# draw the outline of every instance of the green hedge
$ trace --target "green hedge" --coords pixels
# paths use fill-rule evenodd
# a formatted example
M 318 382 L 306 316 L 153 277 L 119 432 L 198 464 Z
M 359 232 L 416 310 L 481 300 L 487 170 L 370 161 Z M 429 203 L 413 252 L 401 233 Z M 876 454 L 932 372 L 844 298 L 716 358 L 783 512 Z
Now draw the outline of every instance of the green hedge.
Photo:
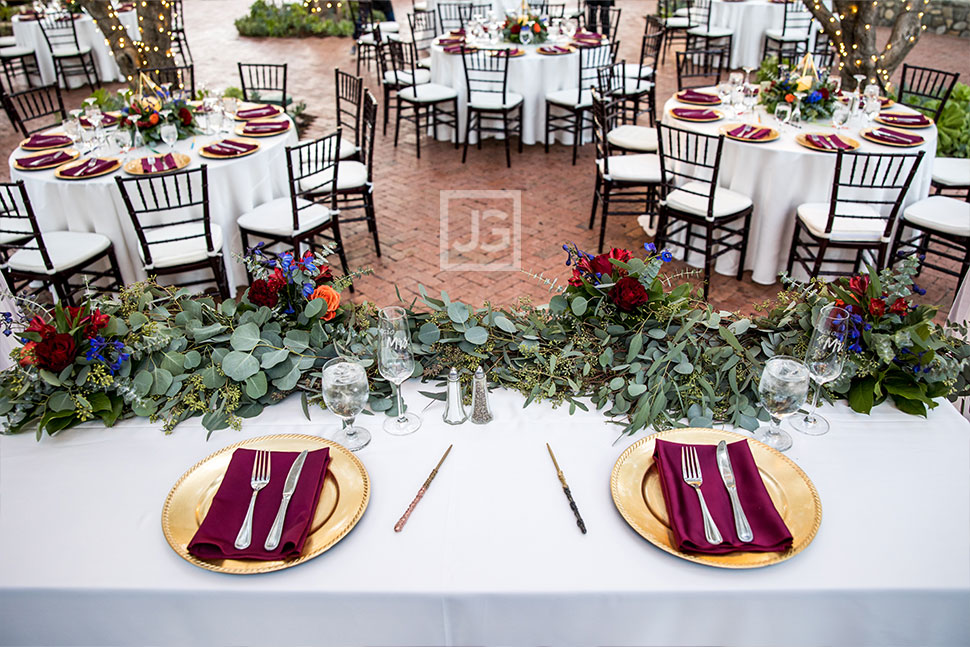
M 313 13 L 301 3 L 285 4 L 279 6 L 268 3 L 264 0 L 257 0 L 250 6 L 250 14 L 236 20 L 235 25 L 240 35 L 258 37 L 353 36 L 354 26 L 351 20 L 335 15 L 325 17 L 318 13 Z

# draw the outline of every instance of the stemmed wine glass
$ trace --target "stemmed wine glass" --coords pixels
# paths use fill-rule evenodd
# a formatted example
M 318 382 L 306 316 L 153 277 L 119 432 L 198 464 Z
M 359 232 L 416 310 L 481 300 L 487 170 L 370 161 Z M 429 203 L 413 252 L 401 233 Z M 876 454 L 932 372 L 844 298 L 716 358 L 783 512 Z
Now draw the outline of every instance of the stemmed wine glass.
M 572 39 L 575 35 L 579 26 L 575 18 L 567 18 L 563 23 L 563 32 L 567 39 Z
M 171 113 L 172 112 L 167 110 L 161 112 L 160 115 L 162 119 L 162 125 L 159 131 L 160 136 L 162 140 L 168 147 L 170 153 L 174 151 L 174 144 L 178 138 L 178 131 L 176 125 L 168 120 Z
M 817 413 L 818 396 L 823 384 L 838 378 L 841 373 L 844 361 L 846 330 L 849 314 L 844 308 L 829 304 L 820 311 L 805 357 L 805 363 L 811 379 L 816 386 L 811 409 L 807 415 L 792 418 L 792 426 L 799 431 L 808 435 L 821 435 L 827 433 L 830 428 L 828 421 Z
M 809 383 L 809 372 L 804 363 L 794 357 L 778 355 L 771 358 L 766 362 L 759 385 L 760 402 L 771 417 L 771 424 L 765 429 L 759 429 L 755 436 L 757 440 L 779 451 L 784 451 L 792 446 L 792 437 L 780 428 L 783 418 L 794 414 L 806 402 Z
M 378 368 L 382 376 L 393 384 L 395 388 L 398 418 L 387 418 L 384 424 L 384 430 L 393 435 L 407 435 L 417 430 L 421 424 L 421 417 L 414 413 L 405 412 L 401 389 L 402 383 L 412 375 L 414 368 L 414 358 L 410 348 L 411 341 L 409 324 L 406 311 L 397 305 L 381 309 L 379 316 L 380 343 Z
M 840 130 L 845 127 L 845 125 L 849 118 L 850 114 L 850 110 L 849 106 L 841 102 L 836 102 L 833 109 L 832 121 L 835 129 Z
M 122 154 L 123 163 L 127 163 L 129 159 L 129 154 L 132 147 L 132 133 L 125 129 L 119 128 L 113 133 L 112 138 L 114 143 Z
M 857 97 L 861 94 L 862 90 L 862 84 L 866 78 L 866 74 L 854 74 L 853 77 L 857 83 L 857 86 L 855 90 Z
M 73 117 L 66 119 L 62 122 L 62 126 L 66 135 L 70 138 L 75 145 L 80 137 L 81 126 L 79 122 L 76 118 Z
M 322 373 L 322 394 L 328 409 L 342 419 L 342 426 L 331 439 L 352 451 L 356 451 L 366 446 L 371 441 L 371 434 L 365 429 L 354 425 L 355 418 L 363 409 L 367 402 L 369 389 L 366 372 L 360 364 L 344 357 L 339 357 L 330 360 L 325 364 Z
M 744 71 L 744 80 L 743 82 L 746 86 L 750 84 L 749 79 L 750 73 L 754 70 L 758 68 L 751 66 L 743 66 L 742 68 Z
M 780 128 L 790 120 L 792 112 L 791 105 L 784 101 L 780 101 L 776 105 L 774 112 L 774 117 L 778 122 Z
M 794 92 L 795 100 L 790 122 L 797 125 L 802 123 L 803 117 L 801 110 L 802 102 L 806 95 L 806 92 Z

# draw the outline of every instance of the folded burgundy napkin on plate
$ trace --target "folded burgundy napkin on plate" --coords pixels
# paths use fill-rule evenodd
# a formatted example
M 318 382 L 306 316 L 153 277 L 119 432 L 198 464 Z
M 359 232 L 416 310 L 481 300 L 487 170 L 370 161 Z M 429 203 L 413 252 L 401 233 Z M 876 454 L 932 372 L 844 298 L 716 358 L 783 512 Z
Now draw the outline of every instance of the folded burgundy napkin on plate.
M 691 102 L 700 103 L 720 104 L 720 100 L 718 96 L 706 93 L 699 92 L 691 89 L 686 89 L 677 94 L 677 98 Z
M 460 29 L 458 30 L 452 30 L 451 29 L 450 34 L 454 36 L 464 36 L 466 32 L 465 31 L 464 29 Z
M 814 146 L 828 150 L 834 150 L 839 149 L 848 150 L 853 149 L 851 145 L 842 140 L 839 136 L 834 134 L 829 136 L 808 134 L 805 138 Z
M 251 479 L 256 450 L 244 449 L 235 450 L 222 482 L 202 523 L 188 545 L 189 552 L 200 559 L 239 559 L 276 560 L 294 557 L 300 554 L 307 538 L 330 461 L 329 447 L 308 452 L 295 492 L 289 504 L 279 546 L 273 551 L 265 551 L 264 544 L 279 508 L 287 474 L 300 452 L 271 452 L 270 482 L 258 493 L 254 512 L 251 545 L 245 549 L 235 549 L 235 539 L 245 518 L 252 492 Z
M 751 126 L 740 126 L 732 130 L 728 131 L 731 136 L 751 140 L 758 140 L 763 139 L 771 134 L 771 129 L 767 128 L 759 128 Z
M 443 46 L 450 45 L 460 44 L 465 42 L 465 38 L 442 38 L 437 41 L 439 45 Z
M 918 135 L 880 128 L 874 128 L 867 133 L 871 138 L 894 144 L 913 145 L 917 145 L 925 142 L 924 138 Z
M 108 114 L 102 114 L 101 126 L 106 127 L 110 126 L 118 122 L 118 118 L 112 115 Z M 91 122 L 85 117 L 81 117 L 80 120 L 82 127 L 88 128 L 92 127 Z
M 289 121 L 271 121 L 273 122 L 247 123 L 244 127 L 244 131 L 252 133 L 262 133 L 279 132 L 287 130 L 289 126 Z
M 556 45 L 550 46 L 542 46 L 538 48 L 538 51 L 545 53 L 566 53 L 572 51 L 567 47 L 563 47 Z
M 99 158 L 95 161 L 87 160 L 77 164 L 67 169 L 60 171 L 61 175 L 72 177 L 86 177 L 98 174 L 117 164 L 116 160 L 101 159 Z
M 170 170 L 176 168 L 177 164 L 172 154 L 167 154 L 163 156 L 153 157 L 148 157 L 140 159 L 141 168 L 144 173 L 155 173 Z
M 930 124 L 929 120 L 922 114 L 911 114 L 882 113 L 878 116 L 883 120 L 903 124 Z
M 520 52 L 523 52 L 523 50 L 516 48 L 508 48 L 510 49 L 493 50 L 493 56 L 510 56 L 510 57 L 519 55 Z
M 204 152 L 217 155 L 225 155 L 234 156 L 249 152 L 257 148 L 256 145 L 229 139 L 212 144 L 203 148 Z
M 274 106 L 268 105 L 255 108 L 239 110 L 236 112 L 236 116 L 241 119 L 254 119 L 274 116 L 280 113 L 280 109 Z
M 72 156 L 63 151 L 59 150 L 50 153 L 46 153 L 29 157 L 17 158 L 16 162 L 19 166 L 27 168 L 47 166 L 60 163 L 65 163 L 71 160 Z
M 723 544 L 713 545 L 705 540 L 702 512 L 696 492 L 682 479 L 681 452 L 682 444 L 657 439 L 654 454 L 670 525 L 676 545 L 680 550 L 712 554 L 721 554 L 738 551 L 749 552 L 778 552 L 786 550 L 792 545 L 793 537 L 772 502 L 763 482 L 746 439 L 727 445 L 740 501 L 754 535 L 753 542 L 744 543 L 738 539 L 729 495 L 721 479 L 716 460 L 716 445 L 695 445 L 703 479 L 702 490 L 709 510 L 724 540 Z
M 603 34 L 598 33 L 594 32 L 580 32 L 575 35 L 575 38 L 580 39 L 601 40 L 604 38 Z
M 461 53 L 463 50 L 469 52 L 474 52 L 478 49 L 474 47 L 466 47 L 461 44 L 443 47 L 443 52 L 451 54 L 457 53 Z
M 22 147 L 29 148 L 41 148 L 63 146 L 69 145 L 73 143 L 70 137 L 63 135 L 52 135 L 32 134 L 28 140 L 22 144 Z
M 671 111 L 675 116 L 690 119 L 714 119 L 718 117 L 717 113 L 708 109 L 682 108 L 675 108 Z

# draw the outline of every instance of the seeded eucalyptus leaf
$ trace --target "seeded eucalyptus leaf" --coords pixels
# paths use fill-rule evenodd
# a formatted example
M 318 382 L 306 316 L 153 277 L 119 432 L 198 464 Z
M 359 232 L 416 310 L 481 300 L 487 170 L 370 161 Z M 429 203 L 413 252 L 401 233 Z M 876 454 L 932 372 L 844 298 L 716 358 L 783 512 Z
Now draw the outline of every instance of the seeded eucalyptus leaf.
M 482 345 L 486 343 L 489 335 L 487 330 L 483 327 L 479 326 L 475 326 L 465 331 L 464 336 L 467 341 L 476 345 Z
M 245 352 L 254 349 L 260 341 L 260 328 L 254 323 L 245 323 L 236 328 L 232 334 L 230 340 L 230 344 L 235 351 Z
M 154 378 L 153 393 L 156 395 L 161 396 L 165 395 L 171 385 L 173 380 L 173 376 L 171 372 L 163 368 L 159 368 L 154 371 L 153 380 Z
M 581 296 L 577 296 L 570 301 L 570 308 L 574 315 L 581 316 L 587 311 L 588 303 L 587 299 Z
M 450 320 L 456 323 L 462 324 L 469 320 L 470 312 L 468 306 L 460 302 L 452 302 L 447 306 L 447 310 Z M 442 296 L 446 298 L 447 295 L 443 293 Z
M 441 331 L 437 325 L 434 322 L 428 321 L 419 328 L 417 336 L 421 343 L 430 345 L 439 341 L 441 337 Z
M 265 373 L 260 371 L 245 380 L 246 390 L 246 394 L 253 399 L 257 399 L 266 394 L 268 385 Z
M 284 348 L 285 349 L 278 349 L 270 350 L 261 356 L 261 367 L 264 369 L 272 368 L 287 358 L 290 352 L 289 350 Z

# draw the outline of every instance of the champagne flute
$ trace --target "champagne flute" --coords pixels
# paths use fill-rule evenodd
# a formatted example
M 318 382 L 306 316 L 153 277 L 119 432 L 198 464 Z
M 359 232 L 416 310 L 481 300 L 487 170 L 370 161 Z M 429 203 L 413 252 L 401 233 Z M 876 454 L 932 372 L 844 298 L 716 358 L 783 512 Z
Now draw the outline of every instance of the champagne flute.
M 757 68 L 756 67 L 750 66 L 743 66 L 742 68 L 744 71 L 744 82 L 743 80 L 744 85 L 749 85 L 749 81 L 750 73 Z
M 409 324 L 406 311 L 397 305 L 381 309 L 379 316 L 380 345 L 378 367 L 382 376 L 395 386 L 398 418 L 387 418 L 384 424 L 384 430 L 393 435 L 407 435 L 417 430 L 421 424 L 421 417 L 414 413 L 405 412 L 401 389 L 403 382 L 411 376 L 414 370 L 414 358 L 410 348 L 411 341 Z
M 322 373 L 322 394 L 328 409 L 342 419 L 342 427 L 331 438 L 351 451 L 356 451 L 366 446 L 371 441 L 371 434 L 365 429 L 354 425 L 355 418 L 363 409 L 367 402 L 369 389 L 366 372 L 360 364 L 344 357 L 339 357 L 330 360 L 325 364 Z
M 866 74 L 854 74 L 853 77 L 857 84 L 855 91 L 857 95 L 861 94 L 862 90 L 862 84 L 866 78 Z
M 755 434 L 755 439 L 779 451 L 784 451 L 792 446 L 792 437 L 781 429 L 782 419 L 795 413 L 806 402 L 809 383 L 809 372 L 804 363 L 794 357 L 778 355 L 771 358 L 766 362 L 759 385 L 759 394 L 762 405 L 771 417 L 771 423 L 766 429 L 762 428 Z
M 804 360 L 811 379 L 816 384 L 811 410 L 804 416 L 800 416 L 792 419 L 792 426 L 799 431 L 808 435 L 821 435 L 827 433 L 830 428 L 828 421 L 817 413 L 818 398 L 823 384 L 838 378 L 841 373 L 844 361 L 846 330 L 849 314 L 845 309 L 829 304 L 820 311 Z

